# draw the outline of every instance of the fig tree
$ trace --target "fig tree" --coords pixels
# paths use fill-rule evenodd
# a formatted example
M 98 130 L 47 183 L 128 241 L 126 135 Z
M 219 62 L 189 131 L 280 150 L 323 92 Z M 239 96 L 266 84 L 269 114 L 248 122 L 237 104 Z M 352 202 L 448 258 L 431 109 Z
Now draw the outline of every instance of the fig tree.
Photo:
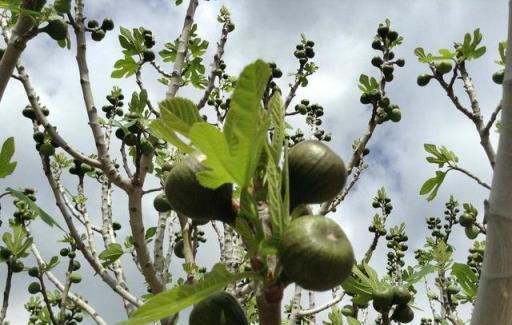
M 168 173 L 165 185 L 165 193 L 172 208 L 178 212 L 192 219 L 209 220 L 218 220 L 224 222 L 230 223 L 234 222 L 235 214 L 232 204 L 232 184 L 223 184 L 219 188 L 215 189 L 206 188 L 200 184 L 196 177 L 197 173 L 207 170 L 202 163 L 206 158 L 204 154 L 195 153 L 190 155 L 182 161 L 174 166 L 172 170 Z
M 284 276 L 296 283 L 304 289 L 316 291 L 325 291 L 340 285 L 351 273 L 354 262 L 354 256 L 352 247 L 347 237 L 339 225 L 331 219 L 323 216 L 308 215 L 292 220 L 284 232 L 279 252 L 279 260 L 283 268 Z
M 249 325 L 249 323 L 244 312 L 244 311 L 238 302 L 235 297 L 225 292 L 221 292 L 213 295 L 200 302 L 194 306 L 190 314 L 189 321 L 189 325 Z
M 290 203 L 292 208 L 302 203 L 310 204 L 315 203 L 321 203 L 332 199 L 340 192 L 346 182 L 347 172 L 343 160 L 325 144 L 316 140 L 308 140 L 299 143 L 290 150 L 288 162 L 289 166 Z

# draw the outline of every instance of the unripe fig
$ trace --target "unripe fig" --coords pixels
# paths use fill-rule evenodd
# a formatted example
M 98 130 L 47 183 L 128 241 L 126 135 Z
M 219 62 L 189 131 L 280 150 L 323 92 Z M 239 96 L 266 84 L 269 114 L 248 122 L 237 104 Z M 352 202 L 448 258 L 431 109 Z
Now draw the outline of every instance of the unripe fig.
M 98 42 L 102 40 L 105 36 L 106 35 L 104 30 L 100 29 L 96 30 L 91 33 L 91 36 L 93 40 Z
M 67 25 L 63 20 L 59 19 L 53 19 L 55 20 L 50 20 L 47 26 L 43 29 L 49 36 L 55 40 L 60 41 L 64 40 L 66 39 L 68 34 Z
M 170 204 L 165 194 L 164 193 L 160 193 L 154 198 L 153 205 L 156 211 L 157 210 L 159 212 L 167 212 L 171 210 L 172 209 Z
M 417 84 L 420 86 L 426 86 L 430 81 L 432 77 L 431 75 L 425 74 L 420 74 L 417 79 Z
M 434 64 L 437 72 L 440 74 L 445 74 L 451 71 L 452 69 L 452 65 L 450 62 L 446 61 L 441 61 Z
M 110 18 L 105 18 L 102 23 L 101 28 L 102 30 L 106 31 L 110 31 L 114 29 L 114 23 L 112 19 Z
M 36 294 L 41 291 L 41 287 L 39 282 L 33 282 L 29 284 L 28 288 L 28 292 L 31 294 Z
M 502 84 L 504 79 L 504 70 L 502 70 L 495 72 L 492 76 L 492 80 L 497 84 Z

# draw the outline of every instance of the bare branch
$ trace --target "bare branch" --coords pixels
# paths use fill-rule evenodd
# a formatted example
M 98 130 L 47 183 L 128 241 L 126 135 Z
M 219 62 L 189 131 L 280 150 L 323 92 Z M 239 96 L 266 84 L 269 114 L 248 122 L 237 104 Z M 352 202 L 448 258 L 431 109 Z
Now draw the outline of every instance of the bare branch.
M 185 19 L 182 31 L 178 41 L 178 45 L 177 49 L 176 58 L 170 80 L 166 96 L 168 98 L 176 97 L 175 96 L 179 89 L 181 85 L 181 78 L 183 66 L 185 62 L 187 50 L 188 50 L 188 43 L 191 36 L 191 31 L 194 21 L 194 17 L 196 9 L 198 5 L 198 0 L 190 0 Z
M 489 134 L 490 130 L 492 126 L 495 122 L 499 113 L 501 112 L 502 108 L 501 101 L 500 103 L 493 112 L 488 122 L 482 131 L 483 134 Z
M 341 301 L 344 297 L 346 293 L 341 294 L 335 298 L 324 304 L 311 309 L 303 310 L 299 311 L 298 314 L 300 316 L 304 316 L 316 314 L 329 308 L 335 305 Z
M 7 311 L 9 304 L 10 293 L 12 281 L 12 275 L 13 273 L 12 268 L 8 262 L 7 264 L 7 270 L 5 286 L 3 294 L 3 297 L 2 308 L 0 312 L 0 324 L 3 324 L 7 313 Z
M 475 175 L 463 168 L 456 165 L 448 167 L 448 170 L 455 170 L 460 172 L 466 175 L 477 182 L 480 185 L 488 189 L 489 191 L 491 188 L 491 186 L 487 184 L 487 183 L 483 181 Z
M 223 57 L 225 45 L 227 41 L 229 32 L 228 28 L 228 24 L 230 24 L 229 18 L 223 25 L 220 39 L 217 43 L 217 49 L 215 54 L 214 59 L 210 73 L 208 77 L 208 85 L 201 99 L 197 105 L 198 110 L 201 110 L 206 104 L 209 97 L 215 86 L 215 80 L 217 76 L 216 70 L 219 69 L 222 57 Z
M 76 18 L 74 27 L 77 44 L 77 54 L 76 58 L 80 76 L 80 83 L 89 121 L 89 124 L 94 138 L 98 156 L 103 171 L 112 182 L 126 191 L 131 190 L 130 180 L 122 177 L 115 167 L 110 157 L 104 135 L 98 120 L 97 110 L 94 103 L 94 99 L 90 81 L 89 71 L 86 56 L 86 42 L 84 20 L 84 0 L 76 0 Z

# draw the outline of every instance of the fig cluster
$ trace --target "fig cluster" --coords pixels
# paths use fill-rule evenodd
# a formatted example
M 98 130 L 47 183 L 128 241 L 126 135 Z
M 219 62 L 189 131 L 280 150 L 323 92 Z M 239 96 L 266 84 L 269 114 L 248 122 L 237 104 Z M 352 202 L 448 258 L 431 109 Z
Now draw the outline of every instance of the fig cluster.
M 122 117 L 124 114 L 123 108 L 124 104 L 123 99 L 124 101 L 124 95 L 119 91 L 112 91 L 112 93 L 106 96 L 106 98 L 109 103 L 110 104 L 104 105 L 101 110 L 105 113 L 107 118 L 110 119 L 116 116 Z
M 100 25 L 98 21 L 96 20 L 89 20 L 87 23 L 87 30 L 91 32 L 91 38 L 95 41 L 99 42 L 99 41 L 103 40 L 106 35 L 107 32 L 113 30 L 115 26 L 113 20 L 110 18 L 105 18 Z
M 296 46 L 296 50 L 294 51 L 294 55 L 299 61 L 301 65 L 302 66 L 303 66 L 307 63 L 309 59 L 311 59 L 315 57 L 315 52 L 314 50 L 315 42 L 311 40 L 303 40 L 301 43 Z
M 390 312 L 391 308 L 395 306 L 391 314 L 391 319 L 401 323 L 410 323 L 414 318 L 414 313 L 412 309 L 408 304 L 412 300 L 412 295 L 408 288 L 404 286 L 399 286 L 391 287 L 388 286 L 376 289 L 372 293 L 373 306 L 376 311 L 382 314 L 386 314 Z

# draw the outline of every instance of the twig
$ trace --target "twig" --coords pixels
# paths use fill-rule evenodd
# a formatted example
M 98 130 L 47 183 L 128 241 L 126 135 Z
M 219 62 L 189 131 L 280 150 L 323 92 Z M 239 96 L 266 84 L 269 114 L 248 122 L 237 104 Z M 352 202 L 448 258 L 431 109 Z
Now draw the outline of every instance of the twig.
M 141 91 L 146 90 L 143 83 L 142 79 L 141 72 L 142 65 L 139 65 L 136 71 L 136 75 L 135 73 L 136 78 L 136 82 L 139 87 L 139 88 Z M 160 115 L 160 113 L 156 110 L 154 108 L 151 101 L 150 102 L 149 97 L 146 102 L 147 105 L 151 112 L 157 117 L 161 116 Z
M 192 26 L 194 22 L 194 17 L 196 9 L 198 5 L 198 0 L 190 0 L 181 34 L 179 38 L 178 43 L 176 57 L 173 68 L 166 96 L 168 98 L 176 97 L 175 96 L 178 91 L 180 87 L 183 66 L 186 58 L 186 54 L 188 49 L 188 43 L 191 36 L 191 32 Z
M 65 323 L 65 319 L 66 301 L 70 290 L 71 284 L 71 280 L 70 280 L 72 269 L 74 259 L 70 258 L 68 263 L 68 267 L 66 273 L 66 277 L 64 291 L 63 289 L 61 299 L 60 310 L 58 315 L 59 323 L 62 325 L 66 324 Z M 40 277 L 42 278 L 42 274 Z
M 68 295 L 69 299 L 82 308 L 86 313 L 90 315 L 95 322 L 99 325 L 107 325 L 106 321 L 104 321 L 102 317 L 86 302 L 82 299 L 74 294 L 70 292 Z M 39 268 L 41 268 L 46 264 L 38 251 L 37 246 L 33 243 L 31 246 L 31 250 L 38 264 Z M 64 290 L 64 286 L 60 282 L 53 274 L 51 271 L 46 271 L 45 274 L 48 279 L 62 292 Z
M 220 39 L 217 43 L 217 49 L 215 54 L 214 59 L 210 73 L 208 77 L 208 85 L 201 99 L 197 105 L 198 110 L 200 110 L 204 107 L 207 102 L 209 97 L 215 86 L 215 80 L 217 76 L 216 70 L 219 68 L 224 52 L 225 45 L 227 41 L 229 32 L 228 28 L 228 24 L 230 24 L 229 18 L 223 25 Z
M 0 324 L 4 324 L 4 320 L 6 316 L 9 303 L 10 294 L 12 279 L 12 275 L 13 273 L 11 265 L 7 262 L 7 270 L 5 286 L 3 294 L 3 297 L 2 308 L 0 312 Z
M 107 285 L 109 285 L 114 291 L 134 305 L 138 306 L 140 303 L 133 295 L 117 284 L 116 280 L 110 276 L 107 271 L 95 257 L 88 251 L 86 246 L 82 240 L 78 231 L 73 223 L 71 215 L 65 204 L 61 194 L 58 189 L 58 186 L 52 175 L 47 158 L 42 157 L 43 169 L 52 190 L 58 208 L 63 216 L 72 237 L 76 243 L 78 248 L 82 253 L 88 262 Z
M 324 304 L 311 309 L 303 310 L 299 311 L 298 314 L 300 316 L 306 316 L 314 314 L 316 314 L 329 308 L 335 305 L 341 301 L 344 297 L 346 293 L 343 293 L 328 302 Z
M 87 112 L 90 127 L 94 138 L 98 156 L 103 171 L 112 182 L 126 191 L 130 191 L 131 187 L 130 180 L 122 177 L 115 167 L 111 159 L 105 142 L 105 138 L 98 120 L 97 110 L 94 103 L 93 93 L 90 81 L 89 72 L 86 56 L 86 42 L 84 20 L 84 0 L 76 0 L 76 23 L 74 28 L 77 44 L 77 53 L 76 58 L 79 71 L 81 88 Z
M 120 148 L 121 155 L 123 163 L 123 167 L 128 177 L 131 179 L 133 178 L 133 175 L 128 162 L 127 154 L 125 149 L 125 145 L 124 140 Z
M 186 217 L 178 213 L 179 224 L 180 222 L 183 244 L 183 251 L 185 258 L 185 263 L 189 266 L 193 266 L 195 264 L 193 251 L 192 244 L 190 236 L 190 225 Z M 189 267 L 187 270 L 187 282 L 192 283 L 195 281 L 193 272 L 191 271 L 193 267 Z
M 142 195 L 145 195 L 150 193 L 162 191 L 164 189 L 161 187 L 157 188 L 155 188 L 142 191 Z
M 475 175 L 463 168 L 456 165 L 453 165 L 448 168 L 448 172 L 450 170 L 455 170 L 460 172 L 466 175 L 477 182 L 480 185 L 488 189 L 489 190 L 491 190 L 491 186 L 485 182 L 483 181 Z

